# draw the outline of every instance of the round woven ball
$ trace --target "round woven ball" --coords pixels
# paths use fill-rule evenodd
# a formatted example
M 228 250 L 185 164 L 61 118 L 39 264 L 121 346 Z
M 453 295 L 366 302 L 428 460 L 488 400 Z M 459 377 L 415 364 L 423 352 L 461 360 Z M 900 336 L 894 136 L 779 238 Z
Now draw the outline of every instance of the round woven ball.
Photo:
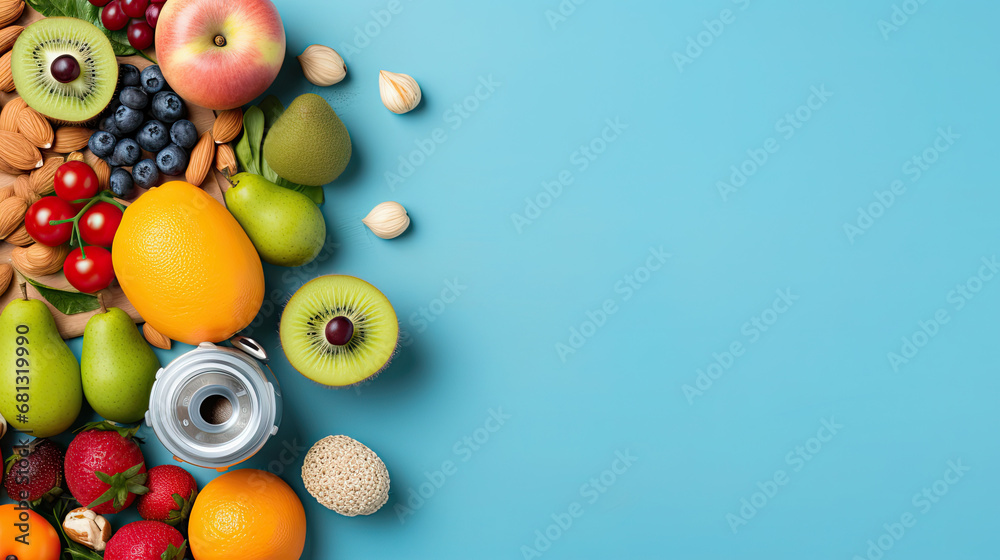
M 324 438 L 313 445 L 306 455 L 302 469 L 302 478 L 306 489 L 322 505 L 345 516 L 370 515 L 387 503 L 390 480 L 386 467 L 380 458 L 365 445 L 347 436 L 337 435 Z

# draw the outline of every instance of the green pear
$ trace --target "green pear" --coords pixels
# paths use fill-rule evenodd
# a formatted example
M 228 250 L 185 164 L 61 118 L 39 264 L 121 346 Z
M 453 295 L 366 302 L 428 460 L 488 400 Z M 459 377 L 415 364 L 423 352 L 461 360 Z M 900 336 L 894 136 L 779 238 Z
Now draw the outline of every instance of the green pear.
M 273 124 L 263 142 L 262 155 L 271 168 L 281 177 L 298 184 L 310 186 L 322 186 L 335 180 L 346 168 L 352 153 L 352 144 L 347 129 L 326 100 L 315 94 L 303 94 L 295 99 Z
M 130 316 L 118 308 L 110 308 L 106 312 L 96 314 L 89 319 L 84 331 L 81 360 L 83 391 L 89 404 L 103 418 L 120 423 L 131 423 L 141 420 L 148 408 L 151 389 L 160 366 L 157 356 L 141 334 Z
M 25 298 L 12 300 L 0 315 L 0 379 L 0 413 L 13 428 L 37 437 L 51 437 L 68 429 L 78 416 L 82 403 L 80 364 L 59 333 L 52 314 L 43 301 Z
M 233 186 L 224 194 L 227 207 L 246 232 L 263 260 L 271 264 L 290 267 L 300 266 L 309 263 L 319 254 L 325 243 L 326 225 L 322 212 L 312 200 L 303 194 L 274 184 L 262 176 L 248 173 L 240 173 L 229 178 Z

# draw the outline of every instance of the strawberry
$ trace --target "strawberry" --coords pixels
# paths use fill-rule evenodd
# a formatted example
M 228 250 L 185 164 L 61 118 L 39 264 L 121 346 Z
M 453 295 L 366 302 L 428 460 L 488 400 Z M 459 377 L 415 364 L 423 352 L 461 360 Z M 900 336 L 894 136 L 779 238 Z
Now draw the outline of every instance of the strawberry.
M 77 501 L 99 514 L 117 513 L 130 505 L 137 494 L 143 494 L 148 490 L 143 484 L 147 478 L 144 457 L 134 436 L 138 427 L 129 428 L 119 427 L 107 421 L 85 425 L 67 448 L 64 469 L 68 488 Z
M 147 473 L 146 485 L 149 491 L 138 498 L 136 503 L 139 514 L 143 519 L 159 521 L 175 526 L 187 518 L 198 491 L 196 482 L 190 473 L 181 467 L 173 465 L 162 465 L 151 468 Z
M 107 544 L 104 553 L 104 560 L 183 560 L 186 549 L 186 541 L 178 530 L 162 522 L 145 520 L 133 522 L 122 527 L 115 533 Z
M 4 485 L 10 498 L 15 501 L 27 502 L 32 506 L 37 506 L 43 499 L 48 503 L 63 493 L 63 452 L 59 445 L 47 439 L 37 439 L 14 447 L 14 454 L 5 462 L 5 478 Z

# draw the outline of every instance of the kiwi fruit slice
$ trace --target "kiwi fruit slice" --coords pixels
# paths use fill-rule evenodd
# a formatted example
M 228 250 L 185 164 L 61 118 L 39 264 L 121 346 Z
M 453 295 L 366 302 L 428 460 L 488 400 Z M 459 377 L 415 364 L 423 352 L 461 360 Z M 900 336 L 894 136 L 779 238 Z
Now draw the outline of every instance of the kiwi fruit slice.
M 398 319 L 388 299 L 372 285 L 355 277 L 340 275 L 328 275 L 316 278 L 303 286 L 292 296 L 281 316 L 279 331 L 281 343 L 287 358 L 293 367 L 306 377 L 323 385 L 338 387 L 356 384 L 377 374 L 387 367 L 396 350 L 399 333 Z
M 97 117 L 112 100 L 118 80 L 118 64 L 109 39 L 93 24 L 76 18 L 54 17 L 40 20 L 28 26 L 14 43 L 11 61 L 11 71 L 17 92 L 29 106 L 51 119 L 67 123 L 85 123 Z

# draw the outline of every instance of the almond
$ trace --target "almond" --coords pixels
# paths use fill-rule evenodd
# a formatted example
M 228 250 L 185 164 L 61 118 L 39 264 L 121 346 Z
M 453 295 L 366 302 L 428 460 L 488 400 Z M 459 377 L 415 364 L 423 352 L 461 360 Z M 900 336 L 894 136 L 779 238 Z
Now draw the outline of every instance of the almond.
M 90 129 L 78 127 L 66 126 L 58 128 L 55 132 L 54 142 L 51 149 L 57 153 L 66 154 L 86 148 L 90 137 L 92 133 Z
M 0 157 L 0 171 L 9 175 L 18 175 L 24 172 L 20 170 L 15 169 L 10 166 Z
M 54 177 L 57 169 L 64 163 L 61 157 L 47 157 L 42 167 L 35 170 L 30 173 L 30 182 L 32 190 L 37 194 L 43 196 L 54 192 Z
M 25 247 L 35 242 L 34 241 L 27 232 L 26 226 L 22 223 L 14 232 L 7 236 L 5 240 L 7 242 L 20 247 Z
M 2 263 L 0 266 L 0 295 L 6 293 L 13 277 L 13 267 L 7 263 Z
M 21 110 L 27 106 L 21 97 L 14 97 L 0 111 L 0 130 L 4 130 L 10 132 L 17 132 L 17 128 L 18 116 Z
M 102 159 L 97 159 L 96 161 L 90 164 L 97 175 L 99 182 L 99 188 L 102 190 L 106 190 L 110 188 L 110 183 L 111 167 Z
M 26 107 L 19 112 L 17 121 L 18 131 L 28 139 L 32 144 L 41 149 L 47 149 L 53 146 L 54 134 L 53 128 L 46 118 L 30 107 Z
M 78 151 L 74 151 L 66 156 L 66 161 L 76 161 L 83 162 L 85 161 L 84 157 L 82 153 Z
M 205 132 L 201 136 L 198 142 L 192 150 L 190 156 L 189 165 L 186 171 L 185 176 L 187 182 L 196 186 L 200 186 L 204 181 L 211 169 L 213 160 L 215 155 L 215 147 L 213 141 L 213 137 L 211 132 Z
M 235 140 L 242 130 L 243 122 L 243 114 L 241 108 L 237 108 L 223 111 L 218 115 L 212 129 L 212 134 L 216 143 L 223 144 Z
M 0 90 L 10 93 L 15 90 L 11 67 L 11 63 L 12 51 L 8 51 L 0 57 Z
M 22 135 L 16 132 L 0 131 L 0 159 L 3 159 L 10 167 L 26 171 L 38 168 L 42 166 L 43 162 L 41 154 L 37 148 Z
M 14 196 L 13 184 L 1 187 L 0 188 L 0 202 L 1 202 L 13 196 Z
M 16 40 L 24 29 L 24 27 L 17 25 L 13 25 L 0 30 L 0 52 L 5 52 L 10 49 L 11 49 Z
M 24 274 L 34 277 L 43 276 L 56 273 L 61 269 L 70 251 L 68 245 L 61 245 L 57 247 L 50 247 L 37 243 L 24 247 L 15 247 L 11 252 L 11 260 L 14 267 Z
M 24 11 L 25 3 L 23 0 L 4 0 L 0 2 L 0 28 L 4 27 L 18 20 Z
M 238 165 L 234 150 L 231 145 L 227 143 L 217 145 L 216 162 L 216 169 L 228 177 L 238 173 Z
M 0 238 L 4 238 L 11 234 L 23 222 L 25 214 L 28 208 L 28 203 L 23 199 L 15 196 L 6 199 L 0 203 Z
M 142 330 L 145 338 L 152 346 L 166 350 L 170 350 L 172 345 L 171 341 L 169 338 L 155 330 L 149 323 L 145 323 Z
M 42 197 L 34 191 L 30 179 L 28 175 L 19 175 L 16 179 L 13 185 L 15 195 L 25 201 L 29 207 Z

